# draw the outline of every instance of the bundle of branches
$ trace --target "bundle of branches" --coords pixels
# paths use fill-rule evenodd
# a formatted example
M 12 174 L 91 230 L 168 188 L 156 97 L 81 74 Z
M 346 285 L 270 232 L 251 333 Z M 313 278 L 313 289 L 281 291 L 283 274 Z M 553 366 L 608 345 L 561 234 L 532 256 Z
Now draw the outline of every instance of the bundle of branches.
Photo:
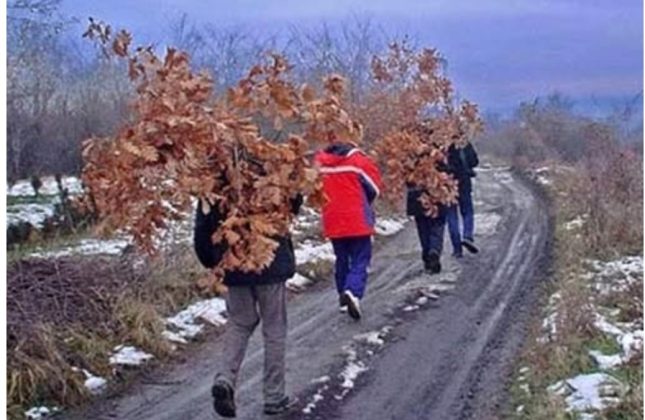
M 213 80 L 205 73 L 191 71 L 188 54 L 169 48 L 161 60 L 150 47 L 131 50 L 131 35 L 124 30 L 114 34 L 107 25 L 91 21 L 86 36 L 97 40 L 109 55 L 127 60 L 130 78 L 136 85 L 136 98 L 133 104 L 133 117 L 114 137 L 89 139 L 84 146 L 83 181 L 89 192 L 86 204 L 96 210 L 102 220 L 98 229 L 105 234 L 120 230 L 129 233 L 143 250 L 154 254 L 161 234 L 171 222 L 184 217 L 196 198 L 207 212 L 215 205 L 227 218 L 213 236 L 215 242 L 223 241 L 228 244 L 227 251 L 216 271 L 221 274 L 226 270 L 259 271 L 272 261 L 277 244 L 274 238 L 287 232 L 291 220 L 290 201 L 297 194 L 307 195 L 310 206 L 320 206 L 323 200 L 320 178 L 305 155 L 312 143 L 336 137 L 359 138 L 362 130 L 343 108 L 344 81 L 336 74 L 326 78 L 322 94 L 307 85 L 297 86 L 289 80 L 289 63 L 279 55 L 270 55 L 265 63 L 255 66 L 228 94 L 217 97 L 213 91 Z M 280 134 L 281 143 L 268 138 L 268 132 Z
M 442 71 L 442 60 L 435 49 L 427 49 L 417 52 L 403 44 L 391 44 L 388 54 L 383 57 L 374 57 L 372 64 L 374 87 L 366 102 L 359 107 L 358 113 L 366 120 L 370 121 L 366 135 L 374 143 L 374 150 L 385 170 L 385 179 L 388 186 L 386 193 L 392 202 L 399 202 L 405 185 L 412 185 L 424 191 L 420 199 L 428 214 L 435 214 L 439 204 L 454 203 L 457 195 L 457 182 L 440 168 L 446 163 L 446 152 L 452 144 L 462 146 L 476 135 L 483 127 L 475 104 L 465 101 L 455 106 L 452 84 Z

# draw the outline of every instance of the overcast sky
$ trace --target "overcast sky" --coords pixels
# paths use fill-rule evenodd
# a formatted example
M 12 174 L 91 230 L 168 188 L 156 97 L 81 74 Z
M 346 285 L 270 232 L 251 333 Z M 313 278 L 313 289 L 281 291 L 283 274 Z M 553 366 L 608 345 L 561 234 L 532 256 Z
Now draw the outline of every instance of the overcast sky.
M 63 13 L 85 19 L 89 16 L 99 17 L 117 27 L 127 27 L 144 37 L 155 37 L 175 17 L 184 12 L 196 22 L 266 28 L 268 32 L 288 24 L 313 25 L 341 20 L 353 15 L 368 15 L 389 31 L 401 34 L 410 33 L 425 44 L 438 48 L 449 62 L 449 72 L 461 94 L 491 109 L 509 107 L 522 100 L 557 90 L 577 99 L 629 96 L 642 91 L 643 77 L 643 0 L 424 0 L 335 0 L 331 1 L 281 0 L 228 0 L 112 0 L 106 1 L 62 0 Z

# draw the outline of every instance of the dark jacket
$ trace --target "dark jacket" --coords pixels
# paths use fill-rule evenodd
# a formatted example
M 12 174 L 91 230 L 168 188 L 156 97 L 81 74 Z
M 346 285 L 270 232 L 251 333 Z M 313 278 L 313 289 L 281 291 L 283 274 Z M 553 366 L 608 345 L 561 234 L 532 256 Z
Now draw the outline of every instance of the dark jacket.
M 426 217 L 426 210 L 423 206 L 419 199 L 424 191 L 424 190 L 417 186 L 409 183 L 405 185 L 407 187 L 406 210 L 406 214 L 409 216 L 413 216 L 417 217 L 421 216 Z M 449 166 L 442 162 L 438 162 L 436 167 L 439 172 L 449 172 Z M 439 206 L 439 211 L 442 212 L 443 210 L 443 206 Z
M 453 143 L 448 150 L 448 172 L 454 176 L 459 183 L 459 191 L 470 191 L 472 187 L 471 178 L 476 176 L 474 169 L 479 163 L 477 154 L 471 143 L 467 143 L 466 147 L 460 148 L 456 147 Z
M 279 244 L 272 263 L 260 273 L 236 271 L 229 271 L 225 273 L 224 282 L 227 286 L 249 286 L 284 282 L 295 274 L 296 265 L 293 245 L 290 236 L 275 237 Z M 208 268 L 213 268 L 220 262 L 229 245 L 224 243 L 212 244 L 212 235 L 226 218 L 215 205 L 208 214 L 203 214 L 201 202 L 197 205 L 194 232 L 194 245 L 197 256 L 202 265 Z M 293 214 L 297 214 L 304 198 L 299 195 L 291 202 Z

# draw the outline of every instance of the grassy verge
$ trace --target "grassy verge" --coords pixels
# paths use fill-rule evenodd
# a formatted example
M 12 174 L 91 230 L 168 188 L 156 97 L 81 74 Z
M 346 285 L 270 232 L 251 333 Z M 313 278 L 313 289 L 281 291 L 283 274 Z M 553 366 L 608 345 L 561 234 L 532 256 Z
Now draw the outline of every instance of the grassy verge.
M 555 215 L 554 275 L 551 282 L 544 286 L 544 308 L 531 325 L 529 335 L 517 365 L 510 391 L 511 403 L 504 414 L 504 418 L 528 420 L 549 420 L 582 418 L 580 414 L 568 411 L 563 397 L 549 391 L 549 387 L 558 382 L 578 375 L 603 372 L 619 380 L 625 387 L 618 404 L 596 413 L 594 418 L 609 419 L 634 419 L 643 417 L 643 372 L 642 353 L 634 355 L 626 362 L 615 368 L 600 368 L 588 352 L 594 350 L 606 355 L 619 354 L 622 348 L 616 337 L 601 331 L 595 324 L 600 308 L 614 314 L 609 318 L 612 323 L 639 321 L 642 330 L 642 307 L 643 277 L 626 289 L 600 293 L 594 289 L 589 273 L 589 260 L 610 260 L 628 255 L 642 255 L 642 249 L 637 245 L 642 239 L 642 221 L 636 212 L 628 214 L 617 203 L 615 209 L 606 208 L 601 214 L 595 206 L 603 203 L 596 195 L 580 196 L 584 188 L 580 182 L 594 182 L 583 174 L 574 175 L 566 169 L 561 174 L 552 174 L 549 192 Z M 582 215 L 584 219 L 582 224 L 572 223 Z M 603 197 L 605 203 L 611 203 L 614 198 Z M 610 195 L 609 191 L 601 191 L 597 194 Z M 640 197 L 642 213 L 642 191 Z
M 8 342 L 7 347 L 8 413 L 11 418 L 24 418 L 25 408 L 36 405 L 72 407 L 81 403 L 91 396 L 84 384 L 85 377 L 77 369 L 85 369 L 93 374 L 109 378 L 114 385 L 128 377 L 128 370 L 109 365 L 109 357 L 115 346 L 122 344 L 132 345 L 154 355 L 156 360 L 164 360 L 172 355 L 172 346 L 161 334 L 165 327 L 163 318 L 204 293 L 198 287 L 198 278 L 204 274 L 190 247 L 179 249 L 148 264 L 136 264 L 126 259 L 99 257 L 71 257 L 43 260 L 13 260 L 8 266 Z

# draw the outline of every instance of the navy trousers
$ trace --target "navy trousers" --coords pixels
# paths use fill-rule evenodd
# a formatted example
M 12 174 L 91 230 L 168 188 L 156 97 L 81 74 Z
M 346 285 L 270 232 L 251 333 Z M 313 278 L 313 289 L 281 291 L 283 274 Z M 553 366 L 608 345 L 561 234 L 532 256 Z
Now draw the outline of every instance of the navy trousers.
M 332 244 L 336 258 L 335 269 L 335 277 L 337 290 L 340 295 L 347 290 L 351 291 L 353 295 L 359 298 L 363 297 L 366 286 L 367 278 L 367 269 L 371 261 L 372 245 L 370 236 L 332 239 Z
M 442 252 L 443 245 L 444 229 L 446 221 L 446 209 L 440 206 L 439 214 L 435 217 L 431 217 L 424 215 L 416 215 L 415 219 L 417 230 L 421 245 L 422 251 L 422 258 L 425 262 L 429 255 L 434 252 L 440 256 Z
M 470 189 L 459 190 L 458 204 L 448 208 L 447 213 L 447 221 L 454 255 L 462 255 L 462 238 L 474 241 L 474 212 L 472 200 L 472 194 Z M 460 228 L 459 217 L 460 213 L 463 220 L 463 236 Z

